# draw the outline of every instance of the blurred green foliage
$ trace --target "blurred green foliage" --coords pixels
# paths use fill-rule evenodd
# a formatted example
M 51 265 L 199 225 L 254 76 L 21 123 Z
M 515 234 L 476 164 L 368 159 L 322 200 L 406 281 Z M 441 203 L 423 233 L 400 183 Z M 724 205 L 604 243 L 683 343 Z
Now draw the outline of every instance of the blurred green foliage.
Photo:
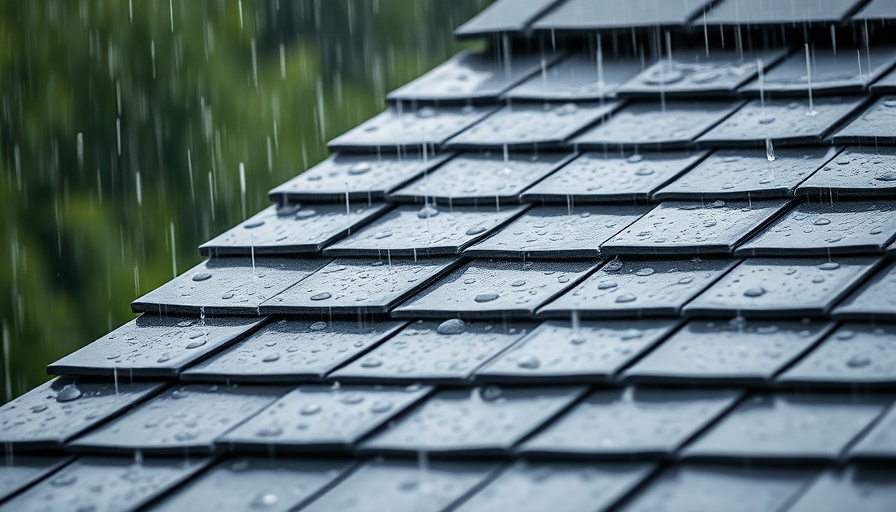
M 490 0 L 271 0 L 254 2 L 249 0 L 33 0 L 0 2 L 0 241 L 0 316 L 3 346 L 0 403 L 46 380 L 45 366 L 132 318 L 128 302 L 200 262 L 196 246 L 268 204 L 266 191 L 326 157 L 325 142 L 383 109 L 385 93 L 427 71 L 461 49 L 452 39 L 451 30 L 483 8 Z M 247 190 L 240 190 L 239 165 L 245 166 Z

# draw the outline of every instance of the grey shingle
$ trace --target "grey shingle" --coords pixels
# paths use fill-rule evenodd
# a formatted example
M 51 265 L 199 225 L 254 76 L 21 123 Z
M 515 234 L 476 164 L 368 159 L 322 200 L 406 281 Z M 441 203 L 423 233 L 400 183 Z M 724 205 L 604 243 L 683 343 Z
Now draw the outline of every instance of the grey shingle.
M 545 318 L 567 318 L 574 312 L 586 317 L 675 316 L 684 304 L 700 293 L 737 264 L 737 260 L 719 259 L 633 260 L 621 260 L 617 258 L 606 264 L 579 285 L 538 311 L 538 316 Z
M 239 449 L 253 449 L 263 453 L 272 448 L 278 451 L 339 451 L 347 449 L 357 441 L 430 393 L 431 388 L 416 386 L 407 388 L 378 386 L 374 387 L 349 386 L 343 387 L 313 385 L 301 387 L 287 394 L 256 415 L 229 432 L 218 441 L 219 445 Z
M 558 0 L 499 0 L 455 31 L 455 36 L 459 38 L 468 38 L 505 32 L 516 33 L 526 30 L 530 23 L 543 13 L 558 3 Z
M 604 55 L 601 47 L 600 53 L 576 53 L 545 69 L 504 94 L 504 98 L 511 100 L 550 101 L 592 101 L 615 97 L 618 88 L 642 69 L 639 60 L 628 57 L 619 57 Z
M 518 205 L 490 206 L 463 206 L 453 207 L 426 204 L 401 206 L 391 211 L 368 227 L 337 243 L 325 250 L 325 255 L 340 256 L 370 256 L 388 259 L 394 257 L 449 255 L 457 254 L 523 212 L 525 208 Z
M 775 160 L 769 161 L 766 153 L 759 150 L 718 150 L 687 172 L 652 195 L 655 200 L 693 200 L 701 201 L 707 198 L 724 199 L 754 200 L 794 196 L 794 190 L 802 190 L 802 182 L 807 178 L 812 181 L 814 172 L 831 159 L 838 152 L 833 148 L 778 149 Z
M 886 405 L 892 401 L 892 397 L 876 395 L 844 395 L 820 393 L 803 394 L 777 393 L 754 395 L 742 402 L 707 432 L 685 448 L 684 456 L 691 459 L 712 460 L 756 460 L 835 461 L 851 442 L 882 413 Z
M 738 244 L 760 229 L 784 209 L 788 202 L 780 200 L 752 201 L 725 201 L 717 200 L 709 203 L 687 202 L 664 202 L 600 246 L 604 254 L 643 255 L 697 255 L 730 254 Z
M 823 316 L 844 296 L 866 277 L 879 261 L 872 257 L 841 257 L 834 260 L 803 258 L 752 258 L 746 260 L 686 306 L 683 311 L 689 316 L 707 315 L 731 317 L 737 315 L 767 318 L 798 318 L 802 316 Z
M 679 383 L 711 385 L 720 383 L 733 384 L 768 385 L 773 377 L 812 347 L 833 328 L 833 324 L 817 322 L 776 321 L 769 322 L 736 319 L 729 321 L 691 321 L 624 373 L 627 382 L 647 382 L 661 384 Z
M 611 202 L 646 202 L 653 191 L 675 178 L 706 156 L 706 152 L 665 152 L 651 153 L 624 153 L 586 152 L 522 194 L 523 201 L 561 202 L 565 204 Z
M 777 0 L 726 0 L 712 6 L 705 18 L 696 20 L 701 24 L 705 23 L 710 26 L 718 25 L 735 26 L 747 25 L 808 24 L 830 24 L 839 22 L 848 16 L 862 3 L 858 0 L 792 0 L 788 2 L 781 2 Z
M 229 430 L 260 411 L 287 392 L 289 388 L 277 387 L 197 385 L 178 385 L 141 406 L 68 444 L 68 448 L 93 453 L 127 453 L 137 451 L 161 454 L 211 453 L 216 439 Z
M 896 70 L 891 71 L 871 86 L 871 91 L 879 94 L 896 93 Z
M 569 0 L 538 20 L 534 25 L 534 29 L 555 31 L 570 30 L 584 30 L 665 27 L 682 27 L 693 18 L 703 14 L 707 0 L 667 0 L 660 2 L 648 0 L 635 0 L 621 4 L 612 0 Z
M 896 408 L 891 404 L 888 410 L 876 423 L 849 451 L 849 457 L 853 459 L 876 460 L 896 460 Z M 888 397 L 892 400 L 892 396 Z
M 386 313 L 408 296 L 423 288 L 456 265 L 456 260 L 451 258 L 423 259 L 416 261 L 398 261 L 374 259 L 356 259 L 341 258 L 332 261 L 304 281 L 290 288 L 261 305 L 261 311 L 267 313 L 299 313 L 328 315 L 339 314 Z
M 71 461 L 71 457 L 42 455 L 16 455 L 12 457 L 3 457 L 0 461 L 0 503 L 35 482 L 39 481 L 65 464 Z
M 324 259 L 273 257 L 223 257 L 206 260 L 190 270 L 131 303 L 133 312 L 149 312 L 163 314 L 179 313 L 196 314 L 231 314 L 258 315 L 262 303 L 310 275 L 328 262 Z
M 850 254 L 870 255 L 883 252 L 888 244 L 896 235 L 896 205 L 892 202 L 844 202 L 826 203 L 802 203 L 737 249 L 734 255 L 787 256 Z
M 800 496 L 789 510 L 793 512 L 811 512 L 845 510 L 860 510 L 868 512 L 885 512 L 891 509 L 896 500 L 896 474 L 889 468 L 850 466 L 842 470 L 829 470 L 821 476 Z
M 462 153 L 436 170 L 427 174 L 404 187 L 390 194 L 389 199 L 396 201 L 433 202 L 445 205 L 473 204 L 478 205 L 512 203 L 519 202 L 519 196 L 526 189 L 538 182 L 569 161 L 573 155 L 546 153 L 539 154 L 514 152 L 503 155 L 499 152 L 486 152 L 480 153 Z
M 242 256 L 279 254 L 318 253 L 325 246 L 353 232 L 383 213 L 386 208 L 385 204 L 357 203 L 347 209 L 345 204 L 320 204 L 304 205 L 288 204 L 271 206 L 240 224 L 200 246 L 201 254 L 205 256 L 238 255 Z
M 37 387 L 0 407 L 0 443 L 9 456 L 30 449 L 53 449 L 61 447 L 68 440 L 82 432 L 95 427 L 136 405 L 161 390 L 163 384 L 159 382 L 127 382 L 115 383 L 106 381 L 96 382 L 68 377 L 61 377 Z
M 519 451 L 528 454 L 589 458 L 667 457 L 733 405 L 741 393 L 731 390 L 695 390 L 640 388 L 628 388 L 621 390 L 610 390 L 593 392 L 558 419 L 523 444 Z
M 859 197 L 892 196 L 896 195 L 896 172 L 890 169 L 896 168 L 896 149 L 885 147 L 858 146 L 847 148 L 835 158 L 822 167 L 798 187 L 796 193 L 820 202 L 832 198 L 855 196 Z
M 316 321 L 291 319 L 277 321 L 269 324 L 256 333 L 232 347 L 190 368 L 181 374 L 182 380 L 191 380 L 219 382 L 293 382 L 322 380 L 330 371 L 362 354 L 405 325 L 401 322 Z
M 847 125 L 836 133 L 833 138 L 834 143 L 892 144 L 896 143 L 896 96 L 883 96 Z
M 584 393 L 585 387 L 525 387 L 503 388 L 494 385 L 472 389 L 445 389 L 436 394 L 365 443 L 362 447 L 368 451 L 401 453 L 476 454 L 482 455 L 507 453 L 513 446 L 564 409 Z
M 476 260 L 457 270 L 393 311 L 393 316 L 400 318 L 444 318 L 461 317 L 468 318 L 500 316 L 504 318 L 517 317 L 531 317 L 537 308 L 573 285 L 597 266 L 597 261 L 545 262 L 534 262 L 483 260 Z
M 896 262 L 881 270 L 862 286 L 856 290 L 833 311 L 833 317 L 847 319 L 871 319 L 888 320 L 893 319 L 896 312 L 896 294 L 894 290 L 896 286 Z
M 550 321 L 544 323 L 505 352 L 496 357 L 476 372 L 475 379 L 481 382 L 525 383 L 590 382 L 610 382 L 622 368 L 648 350 L 677 326 L 677 320 L 655 320 L 582 322 L 574 327 L 568 322 Z
M 226 347 L 256 329 L 265 319 L 261 317 L 209 317 L 202 320 L 192 317 L 145 314 L 131 321 L 92 343 L 48 366 L 48 373 L 56 375 L 101 375 L 109 377 L 116 373 L 123 375 L 143 377 L 174 377 L 186 366 Z
M 390 382 L 427 382 L 463 384 L 477 369 L 531 331 L 534 325 L 515 323 L 513 327 L 491 322 L 464 322 L 458 318 L 442 321 L 421 321 L 413 323 L 396 335 L 345 367 L 332 374 L 331 378 L 344 382 L 361 381 L 381 383 Z
M 522 257 L 528 259 L 595 258 L 600 255 L 600 245 L 648 211 L 650 207 L 638 206 L 604 205 L 600 206 L 580 206 L 573 209 L 562 206 L 545 206 L 533 208 L 501 229 L 494 235 L 464 251 L 465 256 L 476 257 Z

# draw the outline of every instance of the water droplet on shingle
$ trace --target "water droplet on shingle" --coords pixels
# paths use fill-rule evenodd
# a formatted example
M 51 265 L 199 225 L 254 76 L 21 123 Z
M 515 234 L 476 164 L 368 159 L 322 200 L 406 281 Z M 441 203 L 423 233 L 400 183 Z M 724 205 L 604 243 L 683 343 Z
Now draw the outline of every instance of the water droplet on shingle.
M 649 267 L 645 267 L 635 272 L 635 275 L 642 277 L 650 276 L 651 275 L 655 273 L 654 269 Z
M 480 394 L 481 398 L 486 401 L 493 401 L 498 399 L 503 396 L 503 390 L 500 386 L 491 385 L 481 389 Z
M 379 231 L 381 232 L 376 232 L 374 235 L 374 239 L 381 240 L 379 239 L 384 239 L 392 236 L 392 232 L 390 231 Z
M 518 359 L 517 366 L 524 369 L 537 369 L 540 365 L 540 361 L 536 357 L 532 356 L 528 356 Z
M 255 221 L 247 222 L 242 226 L 246 229 L 252 229 L 257 228 L 264 225 L 266 223 L 262 220 L 257 220 Z
M 69 486 L 73 484 L 77 481 L 77 477 L 70 473 L 62 475 L 51 480 L 51 485 L 55 487 L 64 487 Z
M 831 221 L 829 219 L 825 218 L 819 218 L 814 221 L 814 225 L 820 226 L 829 225 Z
M 322 321 L 318 321 L 311 324 L 310 329 L 312 331 L 321 331 L 327 328 L 327 323 Z
M 321 409 L 320 405 L 316 404 L 308 404 L 301 409 L 300 414 L 307 416 L 317 414 Z
M 499 298 L 500 295 L 494 291 L 488 291 L 477 294 L 474 300 L 477 302 L 481 303 L 493 301 Z
M 434 217 L 438 215 L 439 213 L 438 209 L 432 205 L 426 205 L 417 212 L 417 217 L 421 219 L 425 219 Z
M 67 402 L 75 400 L 81 397 L 82 393 L 75 384 L 67 384 L 60 390 L 56 397 L 57 402 Z
M 265 356 L 262 358 L 262 362 L 266 363 L 275 362 L 279 360 L 280 359 L 280 355 L 275 353 L 273 354 L 269 354 Z
M 602 270 L 611 271 L 617 271 L 621 269 L 624 265 L 622 261 L 617 257 L 616 257 L 604 266 Z
M 527 283 L 526 282 L 525 280 L 516 280 L 512 282 L 509 284 L 513 287 L 518 287 L 523 286 Z
M 29 410 L 33 413 L 38 413 L 43 412 L 47 410 L 48 406 L 44 404 L 39 404 L 41 405 L 32 406 Z
M 310 300 L 314 301 L 318 301 L 330 299 L 332 296 L 332 294 L 328 292 L 323 292 L 310 296 Z
M 463 320 L 459 319 L 450 319 L 443 322 L 438 326 L 436 330 L 438 334 L 447 335 L 455 335 L 464 332 L 465 328 L 465 324 Z
M 198 348 L 206 344 L 206 340 L 202 339 L 203 340 L 199 340 L 193 341 L 187 344 L 185 348 L 188 349 L 193 349 Z
M 364 174 L 370 171 L 372 167 L 369 163 L 365 162 L 360 162 L 355 164 L 348 169 L 348 174 L 353 175 L 359 175 Z
M 260 493 L 253 498 L 251 502 L 251 507 L 257 509 L 270 507 L 278 503 L 279 499 L 275 494 L 267 492 L 263 492 L 265 493 Z
M 880 175 L 874 178 L 876 181 L 891 182 L 896 181 L 896 172 L 887 172 L 885 173 Z
M 230 299 L 234 297 L 234 293 L 232 292 L 227 292 L 223 294 L 221 298 L 225 300 L 226 300 Z
M 377 401 L 372 404 L 370 408 L 371 412 L 376 413 L 383 413 L 387 412 L 392 409 L 392 403 L 387 401 Z
M 357 393 L 346 393 L 340 397 L 340 401 L 345 404 L 352 405 L 358 404 L 364 401 L 364 397 Z
M 853 368 L 862 368 L 867 366 L 871 364 L 871 360 L 867 356 L 859 355 L 854 355 L 848 359 L 846 363 L 848 367 Z
M 466 231 L 466 235 L 471 236 L 477 235 L 482 233 L 486 231 L 486 228 L 483 226 L 475 226 L 470 228 Z
M 365 368 L 375 368 L 379 367 L 383 364 L 380 360 L 376 359 L 364 359 L 366 360 L 362 361 L 361 366 Z
M 765 289 L 761 287 L 753 287 L 755 288 L 750 288 L 744 291 L 743 295 L 747 297 L 754 298 L 760 297 L 766 293 Z
M 213 276 L 209 273 L 198 273 L 200 274 L 195 274 L 192 278 L 193 281 L 198 282 L 205 281 L 211 278 Z
M 626 303 L 633 302 L 638 299 L 635 295 L 631 294 L 620 294 L 620 295 L 616 297 L 615 302 L 618 303 Z
M 274 426 L 266 426 L 255 432 L 258 437 L 270 438 L 277 437 L 281 435 L 283 431 L 280 427 Z

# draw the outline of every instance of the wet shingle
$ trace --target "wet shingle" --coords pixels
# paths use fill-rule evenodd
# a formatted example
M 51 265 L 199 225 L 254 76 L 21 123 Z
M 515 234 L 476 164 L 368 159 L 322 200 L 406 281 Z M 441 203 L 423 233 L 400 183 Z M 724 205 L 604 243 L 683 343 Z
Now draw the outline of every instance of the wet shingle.
M 641 463 L 611 463 L 541 462 L 521 461 L 508 468 L 456 510 L 460 512 L 485 512 L 499 510 L 554 510 L 560 503 L 565 511 L 591 511 L 607 509 L 631 491 L 653 471 L 653 465 Z
M 21 490 L 40 480 L 71 460 L 70 457 L 41 455 L 32 456 L 15 454 L 15 456 L 0 458 L 0 502 L 2 502 Z
M 608 116 L 621 105 L 616 102 L 580 102 L 578 103 L 512 103 L 502 108 L 478 124 L 465 130 L 447 142 L 449 148 L 463 149 L 521 147 L 542 149 L 558 147 L 578 132 Z
M 713 49 L 712 53 L 705 51 L 704 46 L 673 49 L 671 58 L 663 57 L 622 86 L 619 91 L 620 96 L 683 97 L 697 97 L 701 95 L 734 95 L 739 87 L 757 75 L 761 65 L 764 70 L 773 65 L 783 58 L 786 53 L 784 49 L 764 51 L 739 51 Z
M 802 203 L 736 250 L 735 255 L 788 256 L 845 254 L 857 254 L 868 255 L 882 252 L 896 235 L 896 202 L 824 202 L 820 203 Z
M 859 385 L 866 387 L 878 385 L 885 386 L 896 384 L 896 327 L 884 324 L 872 325 L 854 322 L 849 322 L 844 324 L 811 352 L 783 374 L 778 380 L 783 383 L 795 384 L 802 386 L 831 387 L 835 386 L 852 387 Z
M 725 101 L 687 101 L 679 100 L 662 103 L 645 102 L 631 103 L 614 114 L 611 118 L 573 139 L 570 143 L 578 148 L 603 150 L 616 147 L 665 149 L 690 146 L 692 141 L 730 115 L 739 107 L 741 103 Z
M 389 93 L 387 99 L 391 101 L 415 102 L 460 103 L 494 101 L 505 91 L 555 61 L 561 55 L 556 53 L 534 53 L 514 52 L 510 57 L 497 55 L 495 51 L 479 52 L 465 51 L 455 56 L 441 65 L 411 82 Z
M 326 374 L 368 350 L 390 336 L 403 326 L 402 322 L 315 321 L 290 319 L 273 322 L 243 341 L 181 374 L 181 379 L 220 382 L 294 382 L 322 380 Z
M 524 443 L 520 449 L 522 453 L 557 456 L 595 458 L 666 457 L 733 405 L 740 393 L 730 390 L 692 390 L 639 388 L 628 388 L 621 390 L 595 391 L 543 430 Z
M 885 94 L 896 93 L 896 70 L 891 71 L 871 86 L 871 92 L 879 94 Z
M 350 468 L 351 463 L 344 459 L 317 459 L 253 458 L 233 458 L 222 460 L 202 475 L 173 492 L 162 501 L 153 505 L 153 510 L 175 512 L 188 510 L 195 512 L 205 511 L 209 512 L 233 509 L 248 510 L 260 509 L 273 512 L 288 512 L 316 497 Z
M 880 20 L 882 21 L 896 19 L 896 5 L 890 0 L 871 0 L 853 16 L 852 20 L 866 20 L 871 21 Z
M 575 311 L 585 317 L 675 316 L 682 306 L 722 276 L 736 264 L 736 260 L 707 259 L 673 260 L 624 261 L 617 258 L 611 261 L 576 287 L 538 311 L 538 316 L 545 318 L 566 318 Z
M 683 175 L 653 194 L 654 200 L 681 200 L 702 201 L 706 198 L 752 200 L 785 197 L 792 197 L 797 186 L 833 157 L 837 151 L 833 148 L 778 149 L 775 160 L 769 161 L 766 153 L 759 150 L 718 150 Z
M 462 317 L 466 318 L 500 316 L 505 318 L 516 317 L 531 317 L 537 308 L 570 287 L 597 266 L 597 261 L 535 262 L 484 260 L 476 260 L 457 270 L 393 311 L 393 316 L 399 318 L 443 318 Z
M 208 453 L 212 451 L 214 441 L 229 430 L 260 411 L 287 392 L 289 388 L 271 387 L 198 385 L 180 385 L 167 391 L 138 408 L 68 444 L 72 448 L 93 453 L 116 453 L 137 451 L 164 454 Z
M 789 510 L 791 512 L 808 512 L 858 510 L 869 512 L 886 512 L 892 509 L 896 499 L 896 473 L 890 468 L 850 466 L 841 470 L 829 470 L 813 482 L 804 493 L 800 496 Z
M 363 445 L 366 450 L 377 452 L 413 453 L 422 452 L 444 454 L 497 454 L 506 453 L 521 440 L 564 409 L 584 393 L 585 387 L 524 387 L 506 388 L 488 386 L 474 389 L 445 389 L 434 395 Z
M 568 322 L 550 321 L 542 324 L 530 334 L 481 368 L 476 372 L 475 379 L 482 382 L 526 383 L 586 382 L 610 382 L 619 370 L 648 350 L 675 328 L 679 322 L 672 320 L 626 320 L 617 321 L 583 322 L 574 326 Z
M 455 32 L 455 36 L 459 38 L 469 38 L 506 32 L 513 33 L 523 32 L 536 18 L 556 4 L 559 0 L 499 0 L 460 27 Z
M 436 170 L 427 174 L 390 195 L 390 199 L 396 201 L 433 202 L 448 206 L 465 204 L 484 205 L 491 204 L 518 203 L 520 195 L 523 191 L 552 173 L 558 167 L 569 161 L 571 154 L 533 153 L 508 153 L 502 156 L 499 152 L 484 152 L 482 153 L 462 153 Z
M 360 200 L 371 201 L 384 198 L 388 192 L 396 189 L 430 169 L 434 168 L 452 156 L 451 152 L 433 155 L 429 153 L 404 153 L 400 155 L 364 154 L 336 154 L 269 192 L 271 200 L 283 203 L 301 201 L 334 201 L 344 203 L 347 195 L 351 201 Z
M 439 146 L 456 134 L 479 122 L 494 111 L 494 107 L 478 107 L 467 105 L 465 106 L 423 106 L 416 109 L 404 106 L 392 107 L 348 132 L 330 141 L 327 146 L 330 151 L 402 151 L 409 149 Z
M 833 316 L 837 318 L 853 319 L 890 320 L 896 317 L 896 283 L 896 263 L 892 263 L 878 272 L 860 288 L 854 292 L 833 311 Z
M 667 469 L 644 489 L 625 504 L 620 510 L 626 512 L 674 512 L 678 511 L 699 512 L 752 512 L 760 510 L 780 510 L 796 496 L 817 472 L 810 469 L 805 469 L 710 465 L 675 465 Z
M 849 451 L 849 457 L 854 459 L 875 460 L 896 460 L 896 407 L 891 404 L 888 410 L 876 423 Z
M 603 54 L 602 46 L 599 53 L 576 53 L 545 69 L 504 94 L 504 98 L 511 100 L 548 101 L 592 101 L 615 97 L 618 88 L 642 69 L 639 61 L 630 57 L 616 57 Z
M 159 391 L 164 386 L 158 382 L 122 382 L 117 384 L 110 382 L 96 382 L 68 377 L 61 377 L 37 387 L 0 407 L 0 446 L 11 455 L 27 449 L 56 449 L 77 434 L 97 426 L 141 402 Z
M 620 3 L 613 0 L 571 0 L 562 4 L 535 22 L 534 26 L 536 30 L 560 31 L 565 30 L 589 30 L 663 27 L 682 27 L 693 18 L 703 14 L 706 0 L 664 0 L 660 2 L 649 0 L 634 0 L 624 3 Z
M 804 48 L 800 47 L 780 63 L 764 74 L 761 85 L 758 78 L 739 90 L 759 97 L 761 92 L 768 97 L 778 97 L 788 95 L 806 97 L 811 86 L 813 95 L 861 92 L 896 63 L 896 46 L 888 45 L 876 45 L 869 55 L 864 45 L 858 47 L 852 46 L 824 47 L 812 45 L 809 56 L 810 69 L 807 75 L 807 60 Z
M 226 347 L 257 328 L 264 321 L 264 317 L 209 317 L 202 320 L 192 317 L 144 314 L 79 350 L 68 355 L 48 366 L 48 373 L 55 375 L 98 375 L 111 376 L 115 373 L 123 375 L 143 377 L 174 377 L 186 366 Z
M 340 256 L 370 256 L 388 259 L 400 256 L 428 256 L 457 254 L 523 212 L 525 208 L 518 205 L 501 206 L 469 206 L 451 207 L 426 204 L 401 206 L 393 210 L 366 228 L 325 250 L 325 255 Z
M 306 205 L 288 204 L 271 206 L 237 226 L 200 246 L 201 255 L 206 256 L 237 255 L 241 256 L 280 254 L 318 253 L 325 246 L 353 232 L 369 222 L 385 211 L 387 205 L 364 203 L 360 206 L 352 206 L 347 210 L 345 204 L 318 204 Z
M 595 258 L 600 255 L 600 245 L 648 211 L 650 207 L 604 205 L 600 206 L 580 206 L 573 209 L 563 206 L 545 206 L 532 208 L 492 236 L 464 251 L 464 255 L 472 257 L 522 258 L 529 259 Z
M 871 105 L 862 113 L 834 135 L 833 142 L 838 143 L 892 144 L 896 143 L 896 96 L 884 96 Z
M 779 200 L 755 201 L 716 201 L 709 203 L 685 202 L 664 202 L 600 246 L 604 254 L 678 255 L 730 254 L 735 246 L 757 231 L 784 209 L 788 202 Z
M 711 385 L 719 383 L 765 385 L 779 372 L 807 351 L 832 329 L 833 324 L 818 322 L 769 322 L 735 319 L 730 321 L 713 321 L 695 320 L 690 322 L 625 372 L 625 379 L 629 382 L 647 382 L 661 384 L 678 383 Z
M 78 459 L 53 475 L 1 506 L 2 511 L 43 511 L 66 510 L 108 512 L 138 509 L 185 481 L 209 464 L 208 459 L 159 459 L 147 458 L 137 465 L 132 457 L 116 458 L 91 456 Z
M 850 14 L 861 4 L 861 0 L 791 0 L 787 3 L 776 0 L 726 0 L 712 5 L 704 18 L 696 20 L 695 24 L 734 26 L 750 25 L 805 24 L 830 24 L 840 22 Z
M 670 181 L 705 157 L 705 152 L 667 152 L 637 154 L 597 152 L 584 153 L 522 194 L 523 201 L 561 202 L 565 204 L 615 202 L 646 202 L 653 191 Z
M 836 157 L 818 170 L 797 188 L 796 193 L 818 202 L 845 197 L 896 196 L 896 170 L 896 149 L 884 147 L 857 146 L 847 148 Z
M 267 313 L 319 313 L 323 315 L 348 314 L 385 313 L 405 298 L 429 284 L 456 265 L 456 260 L 450 258 L 422 259 L 415 261 L 398 261 L 374 259 L 356 259 L 341 258 L 332 261 L 304 281 L 288 289 L 262 305 L 261 311 Z
M 683 311 L 689 316 L 707 315 L 728 317 L 739 315 L 750 317 L 779 318 L 792 318 L 802 316 L 823 316 L 845 295 L 871 272 L 878 260 L 871 257 L 840 257 L 835 260 L 799 258 L 752 258 L 746 260 L 686 306 Z
M 685 449 L 684 456 L 691 459 L 712 460 L 767 460 L 832 461 L 837 459 L 843 451 L 883 410 L 893 398 L 879 395 L 845 395 L 821 393 L 804 394 L 778 393 L 755 395 L 742 402 L 719 422 Z
M 195 314 L 233 314 L 258 315 L 262 303 L 313 273 L 329 261 L 324 259 L 307 259 L 276 257 L 223 257 L 206 260 L 190 270 L 131 303 L 133 312 L 150 312 L 162 314 L 180 313 Z
M 357 441 L 430 393 L 431 389 L 419 386 L 409 388 L 376 386 L 372 387 L 351 386 L 337 387 L 312 385 L 301 387 L 287 394 L 259 413 L 234 429 L 217 442 L 221 445 L 239 449 L 253 449 L 264 453 L 272 449 L 279 451 L 324 451 L 345 450 Z
M 774 155 L 773 147 L 780 145 L 820 144 L 837 124 L 861 106 L 865 97 L 831 97 L 815 98 L 811 105 L 805 99 L 795 100 L 753 100 L 697 140 L 698 145 L 709 147 L 765 146 L 769 155 Z
M 302 510 L 310 512 L 380 512 L 386 507 L 391 512 L 438 512 L 446 509 L 476 488 L 497 470 L 497 463 L 482 461 L 471 462 L 437 461 L 427 462 L 423 467 L 415 461 L 401 460 L 375 459 L 365 463 L 336 486 Z
M 516 323 L 510 328 L 506 324 L 486 322 L 464 322 L 458 318 L 442 321 L 421 321 L 413 323 L 396 335 L 347 366 L 332 374 L 331 378 L 345 382 L 362 381 L 375 383 L 394 382 L 429 382 L 463 384 L 477 369 L 532 330 L 533 325 Z

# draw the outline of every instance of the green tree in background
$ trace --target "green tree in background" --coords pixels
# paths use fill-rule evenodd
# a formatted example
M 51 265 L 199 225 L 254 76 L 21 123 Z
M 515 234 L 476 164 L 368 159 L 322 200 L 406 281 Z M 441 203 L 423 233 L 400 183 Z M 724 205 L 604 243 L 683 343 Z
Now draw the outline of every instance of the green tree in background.
M 382 110 L 385 93 L 427 71 L 461 49 L 451 38 L 451 30 L 486 6 L 489 0 L 440 1 L 392 0 L 206 0 L 202 1 L 148 0 L 37 0 L 0 3 L 0 206 L 0 321 L 2 325 L 1 403 L 46 380 L 45 365 L 133 318 L 127 303 L 199 262 L 197 245 L 268 205 L 267 190 L 326 157 L 325 142 Z M 245 191 L 240 182 L 240 165 L 246 170 Z

